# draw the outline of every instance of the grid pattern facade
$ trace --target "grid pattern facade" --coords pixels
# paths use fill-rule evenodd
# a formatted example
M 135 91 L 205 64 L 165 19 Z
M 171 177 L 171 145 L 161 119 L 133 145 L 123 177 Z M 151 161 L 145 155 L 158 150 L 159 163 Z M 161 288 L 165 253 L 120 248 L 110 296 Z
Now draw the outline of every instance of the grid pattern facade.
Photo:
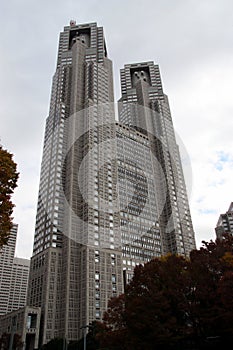
M 119 216 L 114 214 L 117 210 L 116 190 L 117 174 L 116 165 L 111 161 L 116 153 L 115 132 L 115 122 L 113 100 L 112 63 L 107 56 L 103 30 L 94 23 L 79 25 L 73 23 L 60 34 L 57 67 L 53 80 L 49 115 L 46 124 L 38 203 L 33 254 L 31 265 L 28 298 L 28 304 L 42 307 L 42 324 L 41 343 L 45 343 L 54 337 L 63 335 L 69 340 L 79 339 L 82 335 L 80 328 L 95 319 L 100 319 L 110 297 L 123 292 L 123 286 Z
M 16 241 L 17 235 L 18 225 L 14 224 L 9 237 L 8 244 L 1 249 L 0 254 L 0 316 L 24 306 L 25 306 L 26 302 L 30 261 L 26 259 L 23 259 L 14 257 L 15 253 Z
M 31 263 L 28 298 L 28 304 L 37 307 L 41 307 L 41 324 L 40 345 L 55 337 L 65 337 L 68 341 L 81 338 L 83 334 L 81 327 L 88 325 L 91 321 L 101 319 L 111 296 L 123 293 L 124 285 L 131 278 L 134 266 L 170 251 L 186 255 L 195 247 L 194 237 L 179 154 L 175 139 L 167 97 L 163 93 L 159 70 L 152 62 L 126 66 L 121 72 L 122 96 L 119 105 L 120 123 L 115 122 L 113 90 L 112 62 L 108 59 L 103 29 L 94 23 L 78 25 L 72 21 L 60 35 L 56 71 L 53 78 L 49 115 L 46 122 L 33 252 Z M 162 142 L 158 141 L 154 134 L 162 138 Z
M 149 148 L 159 163 L 154 164 L 155 183 L 155 192 L 159 216 L 158 218 L 162 241 L 162 255 L 169 252 L 189 256 L 190 251 L 195 248 L 195 241 L 188 200 L 179 151 L 176 141 L 168 100 L 167 96 L 163 92 L 161 79 L 158 66 L 151 62 L 144 62 L 140 63 L 126 65 L 121 71 L 121 76 L 122 96 L 119 102 L 119 121 L 147 135 L 148 139 Z
M 137 264 L 144 263 L 162 254 L 162 239 L 160 229 L 157 201 L 155 188 L 156 186 L 154 169 L 153 164 L 153 155 L 150 149 L 150 143 L 147 135 L 124 124 L 116 123 L 117 149 L 118 188 L 118 194 L 120 205 L 120 219 L 121 231 L 122 253 L 122 260 L 125 282 L 126 283 L 131 279 L 134 268 Z
M 228 211 L 225 213 L 220 215 L 215 230 L 217 238 L 221 239 L 223 235 L 227 233 L 232 235 L 233 233 L 233 202 L 232 202 L 229 207 Z

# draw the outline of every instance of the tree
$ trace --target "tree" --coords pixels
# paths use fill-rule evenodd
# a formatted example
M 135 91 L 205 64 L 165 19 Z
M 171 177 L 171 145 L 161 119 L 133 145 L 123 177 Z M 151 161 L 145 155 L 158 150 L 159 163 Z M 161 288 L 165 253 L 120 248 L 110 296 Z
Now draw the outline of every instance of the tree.
M 100 342 L 101 348 L 121 350 L 126 350 L 127 348 L 128 331 L 126 325 L 125 316 L 125 295 L 119 295 L 121 296 L 111 298 L 108 304 L 108 308 L 103 317 L 103 323 L 98 322 L 98 328 L 96 332 L 97 334 L 97 338 Z
M 162 258 L 153 260 L 143 266 L 141 265 L 135 268 L 133 277 L 126 289 L 125 294 L 110 300 L 107 310 L 103 318 L 103 330 L 100 336 L 102 346 L 106 346 L 109 349 L 156 349 L 167 349 L 177 345 L 188 334 L 189 330 L 187 319 L 187 314 L 189 309 L 189 305 L 187 297 L 189 285 L 188 267 L 189 263 L 185 258 L 173 255 L 169 255 Z
M 160 349 L 166 349 L 171 348 L 177 344 L 188 332 L 187 319 L 188 305 L 187 294 L 188 279 L 187 270 L 189 262 L 184 258 L 173 255 L 169 255 L 159 259 L 155 259 L 143 266 L 136 267 L 133 278 L 126 291 L 126 321 L 131 341 L 130 349 L 138 349 L 146 348 L 151 350 L 155 348 Z
M 63 350 L 64 348 L 64 344 L 65 340 L 62 338 L 53 338 L 55 339 L 51 339 L 47 344 L 43 345 L 42 350 Z
M 99 328 L 99 326 L 100 322 L 94 321 L 88 326 L 88 332 L 86 336 L 86 349 L 89 350 L 98 350 L 99 348 L 99 341 L 96 335 L 100 330 L 101 324 Z M 84 337 L 83 337 L 77 341 L 70 341 L 68 345 L 68 350 L 83 350 L 84 348 Z
M 0 349 L 3 350 L 7 350 L 9 349 L 10 341 L 11 334 L 7 333 L 3 333 L 0 339 Z M 22 343 L 20 335 L 16 334 L 14 334 L 13 345 L 13 349 L 18 349 L 18 350 L 23 348 L 23 341 Z
M 101 330 L 98 335 L 100 339 L 100 344 L 110 350 L 129 350 L 154 349 L 159 350 L 170 349 L 205 349 L 224 348 L 228 341 L 233 346 L 233 303 L 232 299 L 233 291 L 233 236 L 225 235 L 222 240 L 203 242 L 203 247 L 190 253 L 190 259 L 175 255 L 170 255 L 152 260 L 144 265 L 137 266 L 134 271 L 134 275 L 126 289 L 124 294 L 109 301 L 108 309 L 104 315 Z
M 55 338 L 51 339 L 48 343 L 42 346 L 42 350 L 65 350 L 63 349 L 72 350 L 83 350 L 84 348 L 84 337 L 80 338 L 82 339 L 70 341 L 69 340 L 69 344 L 64 338 Z M 95 321 L 93 321 L 89 326 L 89 330 L 86 336 L 86 349 L 89 350 L 98 350 L 99 348 L 99 342 L 96 336 L 96 333 L 100 330 L 99 326 L 99 322 Z
M 11 196 L 14 190 L 17 186 L 18 174 L 16 170 L 16 164 L 13 160 L 13 155 L 11 154 L 0 145 L 0 247 L 7 243 L 13 223 L 12 222 L 12 217 L 13 209 L 14 205 L 11 200 Z
M 190 275 L 192 280 L 193 286 L 191 302 L 192 311 L 192 315 L 194 322 L 196 337 L 202 338 L 220 336 L 225 337 L 233 334 L 233 323 L 228 321 L 233 320 L 233 305 L 232 301 L 233 285 L 231 278 L 233 273 L 233 237 L 230 235 L 225 235 L 222 240 L 203 242 L 203 247 L 198 250 L 192 251 L 190 255 L 190 267 L 191 265 Z

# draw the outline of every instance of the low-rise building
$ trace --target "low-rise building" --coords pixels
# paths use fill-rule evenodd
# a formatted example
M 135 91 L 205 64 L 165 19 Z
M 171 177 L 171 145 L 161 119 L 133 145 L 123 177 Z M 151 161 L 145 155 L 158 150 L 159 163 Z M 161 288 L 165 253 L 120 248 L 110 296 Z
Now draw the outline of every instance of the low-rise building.
M 15 334 L 19 335 L 22 342 L 21 350 L 31 350 L 38 349 L 39 338 L 40 320 L 41 312 L 40 308 L 34 307 L 25 306 L 25 307 L 19 309 L 11 312 L 0 317 L 0 338 L 4 334 L 6 334 L 13 338 Z

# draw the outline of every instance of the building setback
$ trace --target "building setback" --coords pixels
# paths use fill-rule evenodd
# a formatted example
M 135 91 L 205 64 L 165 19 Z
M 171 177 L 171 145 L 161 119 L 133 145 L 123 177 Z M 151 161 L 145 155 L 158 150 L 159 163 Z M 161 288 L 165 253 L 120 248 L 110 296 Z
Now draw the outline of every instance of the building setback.
M 14 224 L 9 237 L 8 244 L 4 246 L 0 251 L 0 315 L 3 315 L 19 308 L 25 306 L 26 302 L 28 282 L 29 271 L 30 265 L 30 260 L 14 257 L 15 253 L 18 225 Z
M 28 296 L 28 305 L 41 308 L 41 325 L 40 343 L 44 344 L 54 337 L 65 337 L 68 341 L 78 339 L 83 336 L 83 327 L 87 326 L 91 321 L 101 319 L 110 298 L 123 292 L 125 283 L 131 278 L 135 265 L 170 252 L 188 256 L 190 251 L 195 247 L 194 235 L 178 147 L 176 143 L 167 97 L 163 92 L 158 66 L 150 62 L 127 65 L 121 72 L 122 96 L 119 102 L 119 122 L 115 122 L 115 111 L 113 91 L 112 63 L 107 56 L 107 52 L 103 29 L 94 23 L 78 25 L 72 20 L 60 35 L 56 72 L 53 78 L 49 115 L 46 124 L 37 211 L 33 253 L 30 272 Z

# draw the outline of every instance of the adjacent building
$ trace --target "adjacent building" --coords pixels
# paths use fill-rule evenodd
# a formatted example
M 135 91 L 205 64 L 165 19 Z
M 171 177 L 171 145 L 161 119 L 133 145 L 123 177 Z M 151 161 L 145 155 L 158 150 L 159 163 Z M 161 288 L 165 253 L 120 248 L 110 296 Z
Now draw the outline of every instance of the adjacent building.
M 22 307 L 25 306 L 26 302 L 28 282 L 29 271 L 30 265 L 30 260 L 15 257 L 16 240 L 17 236 L 18 225 L 14 224 L 12 229 L 8 240 L 8 244 L 3 247 L 0 251 L 0 315 L 3 315 L 7 313 Z
M 33 350 L 39 348 L 39 341 L 40 319 L 41 314 L 40 312 L 40 308 L 31 307 L 25 306 L 0 317 L 0 336 L 3 334 L 7 334 L 9 338 L 13 340 L 15 335 L 20 336 L 20 341 L 22 345 L 19 349 L 26 350 Z
M 113 88 L 112 63 L 108 57 L 103 28 L 94 23 L 78 25 L 72 20 L 60 35 L 56 70 L 53 79 L 49 114 L 46 123 L 37 212 L 33 254 L 31 261 L 28 296 L 28 305 L 41 308 L 41 324 L 40 345 L 55 337 L 65 337 L 68 341 L 78 339 L 83 336 L 83 330 L 91 321 L 101 319 L 111 296 L 118 295 L 124 291 L 124 284 L 130 280 L 136 264 L 147 262 L 153 258 L 171 252 L 188 256 L 190 251 L 196 247 L 179 151 L 176 141 L 167 97 L 163 92 L 158 66 L 152 62 L 148 62 L 126 65 L 121 71 L 122 96 L 118 104 L 119 122 L 115 122 L 115 110 Z
M 231 202 L 231 203 L 228 210 L 227 209 L 226 213 L 220 215 L 215 230 L 217 238 L 221 239 L 223 235 L 227 233 L 233 235 L 233 202 Z

